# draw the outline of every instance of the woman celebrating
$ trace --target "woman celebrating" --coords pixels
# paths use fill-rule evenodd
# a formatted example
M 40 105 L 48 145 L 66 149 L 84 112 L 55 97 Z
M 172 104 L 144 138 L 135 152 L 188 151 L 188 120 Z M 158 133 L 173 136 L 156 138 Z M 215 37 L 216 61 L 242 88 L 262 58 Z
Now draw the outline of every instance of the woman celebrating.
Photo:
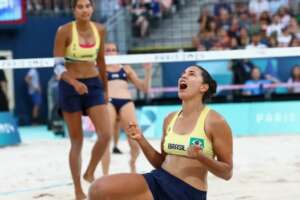
M 108 111 L 106 103 L 108 102 L 107 91 L 106 67 L 104 57 L 104 44 L 105 30 L 103 26 L 91 21 L 94 2 L 91 0 L 74 0 L 72 5 L 75 21 L 64 25 L 59 28 L 56 35 L 54 49 L 54 57 L 59 58 L 63 57 L 65 62 L 61 62 L 60 59 L 56 59 L 55 68 L 54 70 L 57 76 L 61 79 L 59 85 L 59 105 L 61 109 L 68 128 L 71 142 L 71 147 L 69 155 L 69 162 L 75 189 L 75 195 L 77 200 L 86 198 L 82 188 L 80 179 L 81 169 L 81 153 L 83 141 L 82 124 L 81 119 L 82 115 L 88 115 L 94 124 L 98 138 L 92 150 L 90 161 L 84 175 L 85 180 L 91 182 L 94 180 L 94 172 L 110 140 L 111 130 Z
M 163 131 L 163 136 L 161 144 L 161 153 L 157 152 L 148 142 L 134 123 L 129 124 L 128 132 L 130 137 L 136 140 L 147 158 L 152 165 L 156 169 L 151 172 L 142 175 L 136 174 L 120 174 L 103 177 L 95 181 L 90 187 L 89 196 L 90 200 L 102 200 L 106 199 L 115 200 L 123 200 L 127 199 L 144 200 L 206 200 L 207 182 L 207 175 L 208 171 L 223 179 L 228 180 L 232 177 L 232 172 L 233 164 L 232 157 L 233 151 L 232 136 L 230 128 L 224 119 L 216 112 L 208 108 L 203 102 L 216 92 L 216 83 L 211 77 L 209 73 L 202 67 L 193 65 L 187 68 L 180 77 L 178 83 L 178 93 L 179 97 L 182 101 L 182 109 L 178 112 L 169 114 L 164 120 Z

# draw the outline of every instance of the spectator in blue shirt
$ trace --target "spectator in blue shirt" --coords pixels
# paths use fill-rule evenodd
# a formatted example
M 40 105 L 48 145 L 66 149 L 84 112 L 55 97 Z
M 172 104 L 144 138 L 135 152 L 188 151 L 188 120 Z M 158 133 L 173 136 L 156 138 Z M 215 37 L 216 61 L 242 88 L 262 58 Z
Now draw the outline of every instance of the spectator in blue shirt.
M 214 14 L 215 16 L 219 16 L 220 14 L 220 10 L 223 9 L 227 10 L 228 13 L 231 14 L 231 7 L 228 3 L 223 0 L 219 0 L 219 2 L 215 4 L 214 9 Z
M 267 91 L 264 87 L 264 85 L 271 83 L 271 81 L 266 79 L 262 77 L 260 69 L 258 67 L 254 67 L 251 71 L 251 79 L 246 81 L 245 86 L 251 88 L 246 88 L 243 90 L 243 94 L 246 95 L 262 95 Z

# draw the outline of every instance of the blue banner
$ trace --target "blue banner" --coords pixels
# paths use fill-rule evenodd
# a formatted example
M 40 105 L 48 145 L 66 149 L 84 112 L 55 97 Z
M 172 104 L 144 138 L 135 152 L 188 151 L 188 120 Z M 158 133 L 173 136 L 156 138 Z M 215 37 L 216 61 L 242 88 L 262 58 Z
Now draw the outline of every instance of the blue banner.
M 12 115 L 8 112 L 0 112 L 0 147 L 11 145 L 19 144 L 21 141 L 16 122 Z
M 300 122 L 300 101 L 290 102 L 273 102 L 251 103 L 220 104 L 210 104 L 209 107 L 215 110 L 225 118 L 232 130 L 233 136 L 249 136 L 266 135 L 289 134 L 299 134 L 300 132 L 299 126 Z M 146 106 L 141 108 L 138 112 L 139 123 L 144 133 L 147 138 L 157 139 L 161 138 L 164 118 L 170 113 L 181 109 L 181 106 L 177 105 L 170 106 Z

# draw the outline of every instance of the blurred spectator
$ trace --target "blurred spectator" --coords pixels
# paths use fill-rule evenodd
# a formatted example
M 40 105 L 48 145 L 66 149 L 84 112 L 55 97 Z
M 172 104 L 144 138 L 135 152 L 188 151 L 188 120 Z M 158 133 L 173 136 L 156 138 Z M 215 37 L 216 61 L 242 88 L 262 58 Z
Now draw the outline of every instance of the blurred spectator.
M 285 27 L 288 26 L 291 18 L 291 13 L 290 15 L 288 7 L 281 7 L 278 12 L 278 14 L 280 18 L 280 22 L 284 28 Z
M 59 12 L 63 11 L 64 12 L 70 12 L 71 10 L 71 6 L 70 2 L 72 1 L 68 0 L 54 0 L 54 4 L 53 6 L 54 12 L 58 13 Z
M 277 12 L 281 7 L 288 6 L 289 4 L 289 0 L 269 0 L 270 10 L 271 14 L 273 14 Z
M 47 91 L 48 111 L 48 129 L 53 131 L 55 135 L 65 136 L 64 128 L 64 124 L 63 119 L 61 115 L 61 113 L 59 109 L 59 91 L 58 87 L 59 83 L 58 77 L 55 75 L 53 75 L 49 81 L 48 84 Z
M 159 1 L 161 8 L 162 12 L 164 13 L 168 13 L 172 11 L 173 0 L 159 0 Z
M 288 47 L 290 43 L 292 40 L 292 34 L 291 36 L 290 31 L 288 27 L 286 27 L 282 29 L 282 33 L 279 35 L 278 35 L 277 39 L 279 48 L 280 47 Z
M 70 3 L 72 1 L 68 0 L 27 0 L 27 8 L 28 12 L 38 12 L 38 13 L 43 11 L 44 12 L 48 12 L 46 13 L 53 12 L 57 13 L 64 12 L 70 12 L 71 8 Z
M 230 27 L 231 23 L 231 18 L 229 12 L 225 9 L 222 8 L 220 11 L 220 14 L 218 18 L 216 19 L 218 19 L 217 23 L 219 28 L 226 30 L 224 31 L 228 31 Z
M 149 27 L 149 23 L 151 8 L 146 0 L 137 0 L 132 4 L 131 11 L 130 9 L 132 16 L 132 20 L 134 31 L 139 37 L 145 37 L 148 31 Z
M 257 18 L 259 17 L 261 13 L 265 11 L 270 12 L 270 6 L 268 1 L 266 0 L 250 0 L 249 4 L 249 8 L 250 14 L 252 14 L 256 16 Z
M 258 18 L 254 15 L 250 15 L 250 25 L 248 29 L 248 31 L 250 35 L 250 36 L 255 33 L 260 32 L 261 27 L 259 22 L 259 18 Z
M 228 33 L 228 32 L 223 29 L 219 29 L 217 34 L 218 40 L 218 41 L 220 44 L 223 50 L 224 49 L 230 49 L 231 43 L 231 39 Z
M 229 28 L 228 33 L 230 37 L 237 37 L 239 33 L 240 27 L 239 19 L 238 16 L 234 16 L 233 18 L 232 16 L 231 24 Z
M 32 123 L 35 124 L 39 123 L 39 114 L 40 108 L 42 101 L 41 88 L 39 75 L 36 69 L 35 68 L 31 68 L 28 72 L 25 77 L 25 80 L 27 84 L 28 88 L 28 94 L 30 95 L 33 107 L 32 110 Z
M 268 47 L 272 48 L 277 47 L 278 47 L 278 43 L 276 34 L 272 34 L 269 38 L 268 36 Z
M 208 27 L 204 27 L 193 40 L 193 43 L 196 48 L 200 48 L 198 46 L 204 45 L 206 49 L 210 49 L 213 45 L 213 44 L 217 39 L 217 32 L 218 32 L 217 28 L 217 24 L 213 21 L 211 20 L 208 25 Z
M 300 40 L 294 36 L 292 36 L 292 39 L 289 45 L 289 47 L 299 47 L 300 45 Z
M 199 30 L 200 32 L 204 30 L 208 29 L 210 22 L 213 21 L 213 18 L 210 13 L 207 7 L 204 7 L 204 8 L 200 10 L 200 15 L 197 21 L 199 24 Z
M 27 10 L 30 12 L 34 11 L 38 11 L 42 10 L 42 1 L 40 0 L 27 0 Z
M 250 37 L 248 33 L 246 28 L 241 28 L 239 34 L 238 39 L 239 45 L 241 48 L 245 48 L 250 42 Z
M 263 48 L 266 48 L 267 46 L 265 44 L 261 43 L 261 36 L 259 32 L 253 34 L 251 39 L 251 43 L 246 46 L 246 49 Z
M 227 10 L 228 13 L 231 14 L 231 8 L 230 3 L 229 5 L 226 1 L 225 3 L 225 0 L 219 0 L 217 1 L 219 2 L 215 3 L 214 8 L 214 16 L 219 16 L 220 14 L 221 9 L 223 9 Z
M 291 72 L 291 76 L 288 80 L 288 83 L 296 83 L 300 84 L 300 65 L 296 65 L 292 68 Z M 300 93 L 300 86 L 291 86 L 293 87 L 289 87 L 289 92 L 292 93 Z
M 103 22 L 107 21 L 107 19 L 117 12 L 120 8 L 119 1 L 117 0 L 102 0 L 98 2 L 99 6 L 98 5 L 99 9 L 100 21 Z
M 249 17 L 248 13 L 246 12 L 242 13 L 239 15 L 240 26 L 244 28 L 248 29 L 250 28 L 251 20 Z
M 4 70 L 0 69 L 0 112 L 7 111 L 9 110 L 8 105 L 8 95 L 7 80 L 5 75 Z
M 268 26 L 271 24 L 271 18 L 268 12 L 264 11 L 265 12 L 262 12 L 259 18 L 260 28 L 261 30 L 266 31 Z
M 159 0 L 152 0 L 151 3 L 151 7 L 152 17 L 156 18 L 160 18 L 162 17 L 162 13 L 160 5 Z
M 252 70 L 255 66 L 254 65 L 250 60 L 246 59 L 242 60 L 232 60 L 230 67 L 230 71 L 231 70 L 233 74 L 233 78 L 232 83 L 235 84 L 243 84 L 248 80 L 250 79 L 250 74 Z
M 231 37 L 230 42 L 230 49 L 234 50 L 239 49 L 239 46 L 238 41 L 236 37 Z
M 283 27 L 283 25 L 280 21 L 280 16 L 276 14 L 272 17 L 272 23 L 268 26 L 266 32 L 267 30 L 267 36 L 271 36 L 274 32 L 276 35 L 276 36 L 281 35 L 281 31 Z
M 248 86 L 252 88 L 246 88 L 243 90 L 243 94 L 246 95 L 262 95 L 269 90 L 265 89 L 264 90 L 264 85 L 267 84 L 271 83 L 271 81 L 266 79 L 262 77 L 260 69 L 257 67 L 253 67 L 251 71 L 251 77 L 250 79 L 246 81 L 245 85 L 246 87 Z
M 296 18 L 294 17 L 292 18 L 291 19 L 289 25 L 289 29 L 291 34 L 295 36 L 295 38 L 299 40 L 300 38 L 300 29 L 299 24 Z

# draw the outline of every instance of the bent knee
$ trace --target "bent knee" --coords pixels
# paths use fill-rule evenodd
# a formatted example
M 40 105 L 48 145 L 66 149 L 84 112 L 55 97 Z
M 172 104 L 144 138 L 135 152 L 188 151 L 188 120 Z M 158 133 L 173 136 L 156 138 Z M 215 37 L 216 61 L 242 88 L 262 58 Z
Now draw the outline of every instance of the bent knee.
M 106 200 L 109 195 L 109 193 L 108 189 L 104 183 L 105 182 L 100 179 L 95 181 L 91 184 L 88 195 L 89 196 L 89 200 Z

